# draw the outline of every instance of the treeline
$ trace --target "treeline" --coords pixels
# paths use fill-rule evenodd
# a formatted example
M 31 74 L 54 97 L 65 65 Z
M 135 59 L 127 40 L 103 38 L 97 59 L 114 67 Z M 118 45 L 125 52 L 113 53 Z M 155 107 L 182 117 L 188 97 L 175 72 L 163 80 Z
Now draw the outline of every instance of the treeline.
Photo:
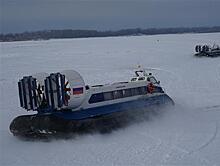
M 215 26 L 217 27 L 203 27 L 183 28 L 158 28 L 142 29 L 138 28 L 134 29 L 126 29 L 115 31 L 106 31 L 86 30 L 70 30 L 72 29 L 64 30 L 47 30 L 32 32 L 15 33 L 5 34 L 0 34 L 0 42 L 20 41 L 35 40 L 46 40 L 50 39 L 71 38 L 80 38 L 97 37 L 101 37 L 120 36 L 141 35 L 147 35 L 164 34 L 168 34 L 189 33 L 207 33 L 220 32 L 220 26 Z

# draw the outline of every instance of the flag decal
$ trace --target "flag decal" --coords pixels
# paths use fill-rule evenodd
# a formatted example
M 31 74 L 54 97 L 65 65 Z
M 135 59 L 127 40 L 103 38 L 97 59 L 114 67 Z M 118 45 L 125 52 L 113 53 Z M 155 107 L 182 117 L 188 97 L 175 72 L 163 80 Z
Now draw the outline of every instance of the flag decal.
M 78 95 L 83 93 L 83 87 L 78 87 L 80 88 L 73 88 L 73 95 Z

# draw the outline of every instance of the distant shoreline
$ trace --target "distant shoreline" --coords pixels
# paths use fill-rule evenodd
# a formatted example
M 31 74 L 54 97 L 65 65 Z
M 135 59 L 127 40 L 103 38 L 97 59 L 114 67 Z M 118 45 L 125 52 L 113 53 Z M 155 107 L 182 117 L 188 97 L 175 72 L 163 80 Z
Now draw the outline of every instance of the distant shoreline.
M 211 33 L 220 32 L 220 26 L 217 26 L 213 27 L 192 27 L 188 28 L 184 27 L 172 28 L 155 28 L 143 29 L 139 28 L 131 29 L 125 29 L 114 31 L 107 31 L 87 30 L 74 30 L 70 29 L 58 30 L 46 30 L 30 32 L 16 33 L 0 34 L 0 42 L 7 42 L 20 41 L 39 40 L 60 39 L 81 38 L 102 37 L 126 36 L 132 36 L 147 35 L 168 34 L 173 34 L 194 33 Z

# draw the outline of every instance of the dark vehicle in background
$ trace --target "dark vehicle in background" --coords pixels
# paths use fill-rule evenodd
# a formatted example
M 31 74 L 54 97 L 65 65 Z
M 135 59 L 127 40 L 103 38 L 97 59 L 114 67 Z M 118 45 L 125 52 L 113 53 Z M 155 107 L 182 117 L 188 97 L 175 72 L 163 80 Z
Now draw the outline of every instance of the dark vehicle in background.
M 196 53 L 193 55 L 200 57 L 204 56 L 209 57 L 216 57 L 220 56 L 220 49 L 219 45 L 214 44 L 212 47 L 208 45 L 196 45 L 195 50 Z

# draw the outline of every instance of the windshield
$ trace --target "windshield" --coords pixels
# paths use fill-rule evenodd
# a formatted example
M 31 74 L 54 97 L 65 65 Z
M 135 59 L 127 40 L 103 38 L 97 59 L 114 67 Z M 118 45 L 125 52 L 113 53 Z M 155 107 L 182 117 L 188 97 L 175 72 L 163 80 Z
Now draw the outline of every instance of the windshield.
M 153 84 L 157 83 L 157 80 L 153 77 L 148 78 L 151 80 L 149 81 L 153 83 Z
M 136 81 L 137 78 L 132 78 L 131 81 Z

